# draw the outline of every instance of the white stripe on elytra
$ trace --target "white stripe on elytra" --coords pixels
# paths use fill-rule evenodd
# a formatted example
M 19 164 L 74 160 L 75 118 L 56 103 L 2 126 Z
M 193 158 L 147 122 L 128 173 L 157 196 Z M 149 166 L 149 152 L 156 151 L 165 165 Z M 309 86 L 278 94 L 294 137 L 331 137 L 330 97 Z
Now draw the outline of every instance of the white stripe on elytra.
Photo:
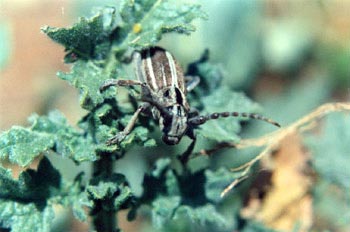
M 150 50 L 147 51 L 147 56 L 146 61 L 149 72 L 150 78 L 151 78 L 151 82 L 153 87 L 153 89 L 158 90 L 158 86 L 157 85 L 156 80 L 153 69 L 152 64 L 152 62 L 150 54 Z
M 167 86 L 167 82 L 165 73 L 164 66 L 165 65 L 161 64 L 161 70 L 163 81 L 163 87 L 166 87 Z
M 146 76 L 144 68 L 141 67 L 143 67 L 142 64 L 141 54 L 140 53 L 136 53 L 133 55 L 133 59 L 136 64 L 135 67 L 137 78 L 141 83 L 145 82 L 145 74 Z
M 172 86 L 180 87 L 178 85 L 178 81 L 176 69 L 175 62 L 171 54 L 170 53 L 166 51 L 167 52 L 165 52 L 168 59 L 171 75 L 172 81 Z

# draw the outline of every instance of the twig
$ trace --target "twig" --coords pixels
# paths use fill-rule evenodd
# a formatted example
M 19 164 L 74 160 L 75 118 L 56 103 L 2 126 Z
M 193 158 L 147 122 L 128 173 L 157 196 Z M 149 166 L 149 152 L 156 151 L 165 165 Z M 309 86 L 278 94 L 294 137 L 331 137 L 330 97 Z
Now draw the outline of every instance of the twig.
M 266 155 L 270 154 L 273 150 L 277 149 L 282 140 L 292 133 L 299 132 L 299 133 L 308 130 L 312 128 L 316 125 L 315 120 L 323 117 L 328 114 L 333 112 L 346 111 L 350 110 L 350 103 L 342 102 L 337 103 L 329 103 L 322 105 L 315 110 L 288 126 L 277 131 L 268 134 L 258 138 L 242 140 L 239 144 L 225 144 L 225 146 L 215 149 L 216 151 L 224 147 L 235 147 L 239 149 L 243 149 L 249 147 L 257 147 L 266 146 L 262 152 L 248 162 L 238 167 L 230 170 L 235 171 L 243 170 L 242 174 L 239 178 L 235 180 L 222 191 L 221 197 L 223 197 L 233 188 L 241 181 L 246 178 L 242 178 L 247 175 L 253 165 L 263 157 Z M 213 151 L 214 149 L 209 150 L 200 152 L 203 154 L 208 154 L 208 151 Z

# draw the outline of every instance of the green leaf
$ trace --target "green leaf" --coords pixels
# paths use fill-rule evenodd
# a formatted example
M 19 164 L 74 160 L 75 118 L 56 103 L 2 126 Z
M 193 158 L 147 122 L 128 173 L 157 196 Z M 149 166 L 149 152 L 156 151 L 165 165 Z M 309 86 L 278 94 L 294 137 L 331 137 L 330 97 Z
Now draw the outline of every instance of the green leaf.
M 29 120 L 32 124 L 31 130 L 33 131 L 47 134 L 54 138 L 55 143 L 53 148 L 55 152 L 65 157 L 72 159 L 76 162 L 93 161 L 97 159 L 95 152 L 95 146 L 91 138 L 83 134 L 83 132 L 76 129 L 67 123 L 67 121 L 61 113 L 57 111 L 53 111 L 47 116 L 43 116 L 33 115 Z
M 161 228 L 167 223 L 172 220 L 174 214 L 176 209 L 179 207 L 181 198 L 178 196 L 174 196 L 170 197 L 161 197 L 152 202 L 152 221 L 153 225 L 157 228 Z
M 201 231 L 212 231 L 225 230 L 229 229 L 231 225 L 228 222 L 224 217 L 224 216 L 217 212 L 214 206 L 210 204 L 198 207 L 193 207 L 186 205 L 181 205 L 181 198 L 174 196 L 172 197 L 161 197 L 156 199 L 152 204 L 152 224 L 157 228 L 161 228 L 169 230 L 170 227 L 173 231 L 181 231 L 180 228 L 185 231 L 194 226 L 201 229 Z
M 38 170 L 36 171 L 29 169 L 21 173 L 18 180 L 14 180 L 10 171 L 4 168 L 0 168 L 0 194 L 1 198 L 6 199 L 13 199 L 17 201 L 36 201 L 40 203 L 40 201 L 44 201 L 50 197 L 55 194 L 56 190 L 60 188 L 61 182 L 61 177 L 58 171 L 54 168 L 45 156 L 41 161 L 38 167 Z
M 53 147 L 54 143 L 54 139 L 52 135 L 48 134 L 29 130 L 31 129 L 22 128 L 17 126 L 13 126 L 10 130 L 5 132 L 0 135 L 0 158 L 3 159 L 9 158 L 10 162 L 22 166 L 26 166 L 31 163 L 34 159 L 42 153 Z
M 57 202 L 62 205 L 66 207 L 70 207 L 72 210 L 74 217 L 81 221 L 85 221 L 87 220 L 87 216 L 86 211 L 83 207 L 90 207 L 90 209 L 93 205 L 92 201 L 88 199 L 88 194 L 86 190 L 85 192 L 85 187 L 82 182 L 83 173 L 80 173 L 75 179 L 73 183 L 65 182 L 62 185 L 60 194 L 57 197 Z
M 316 184 L 313 189 L 313 206 L 315 222 L 315 231 L 325 230 L 332 231 L 349 231 L 350 227 L 349 223 L 350 217 L 349 207 L 348 204 L 349 200 L 348 191 L 340 188 L 331 183 L 326 180 L 320 179 Z
M 111 210 L 119 210 L 124 208 L 129 204 L 133 197 L 134 197 L 130 188 L 127 183 L 124 175 L 120 174 L 113 174 L 111 177 L 105 178 L 101 176 L 96 178 L 91 181 L 90 185 L 87 186 L 88 199 L 94 202 L 94 204 L 98 203 L 100 200 L 103 208 Z
M 0 226 L 3 228 L 11 228 L 11 232 L 24 232 L 22 231 L 31 232 L 49 232 L 51 227 L 54 216 L 54 212 L 52 206 L 48 206 L 42 209 L 39 208 L 36 204 L 32 203 L 26 203 L 16 202 L 0 199 Z
M 99 11 L 96 15 L 89 19 L 85 18 L 80 18 L 80 21 L 69 28 L 57 28 L 45 26 L 42 31 L 50 37 L 54 41 L 63 45 L 68 53 L 65 58 L 66 62 L 74 61 L 78 58 L 87 59 L 102 59 L 106 57 L 109 51 L 110 46 L 109 37 L 112 32 L 116 27 L 119 22 L 117 16 L 115 7 L 105 7 Z
M 69 82 L 69 83 L 80 91 L 80 98 L 79 102 L 83 109 L 90 110 L 90 111 L 98 105 L 102 103 L 104 99 L 102 94 L 99 89 L 105 80 L 112 78 L 108 74 L 104 73 L 104 71 L 101 67 L 95 66 L 97 65 L 90 61 L 84 61 L 78 60 L 80 61 L 75 62 L 72 68 L 70 73 L 57 72 L 58 77 Z M 110 99 L 110 95 L 105 97 Z
M 202 97 L 202 102 L 204 106 L 204 112 L 208 113 L 208 114 L 216 112 L 226 112 L 224 111 L 232 112 L 234 111 L 251 113 L 255 112 L 259 109 L 258 105 L 250 100 L 242 93 L 238 93 L 232 91 L 226 87 L 221 87 L 210 95 Z M 246 120 L 248 119 L 240 118 L 230 117 L 225 119 L 221 118 L 217 120 L 210 120 L 199 128 L 197 133 L 206 138 L 214 141 L 221 142 L 225 141 L 238 142 L 240 138 L 237 134 L 240 132 L 241 127 L 239 121 Z
M 209 231 L 228 230 L 230 227 L 230 225 L 225 217 L 217 211 L 215 207 L 211 204 L 206 204 L 206 205 L 199 207 L 180 206 L 176 211 L 173 217 L 174 221 L 186 221 L 189 223 L 201 226 L 203 228 Z
M 162 34 L 168 32 L 174 32 L 188 34 L 194 31 L 194 26 L 190 24 L 195 18 L 204 18 L 207 16 L 200 9 L 200 5 L 190 4 L 180 4 L 173 0 L 137 0 L 135 1 L 127 0 L 122 1 L 121 16 L 124 23 L 121 28 L 120 36 L 122 37 L 122 42 L 119 47 L 124 48 L 128 46 L 142 48 L 155 45 L 161 38 Z
M 190 23 L 193 19 L 204 16 L 198 5 L 175 4 L 175 1 L 169 0 L 145 0 L 131 1 L 127 0 L 122 3 L 120 15 L 117 14 L 115 8 L 109 7 L 104 8 L 98 12 L 95 16 L 89 19 L 81 18 L 79 22 L 70 28 L 58 28 L 46 27 L 41 30 L 51 38 L 64 46 L 68 52 L 66 56 L 66 62 L 76 61 L 73 66 L 71 72 L 66 74 L 61 72 L 57 74 L 61 79 L 66 80 L 80 91 L 80 104 L 84 109 L 91 110 L 103 102 L 103 98 L 111 98 L 111 91 L 107 91 L 101 95 L 99 88 L 105 80 L 118 77 L 123 76 L 127 73 L 122 65 L 122 61 L 125 60 L 125 53 L 130 46 L 135 47 L 146 47 L 154 45 L 159 41 L 163 33 L 175 31 L 181 33 L 188 33 L 195 29 Z
M 196 76 L 200 77 L 200 82 L 193 91 L 188 94 L 191 96 L 193 92 L 200 98 L 201 97 L 209 95 L 214 91 L 215 91 L 219 88 L 223 78 L 224 77 L 223 72 L 223 68 L 218 64 L 214 64 L 209 61 L 209 50 L 205 50 L 199 59 L 193 62 L 188 65 L 186 75 L 191 76 Z
M 44 157 L 41 161 L 36 172 L 30 169 L 20 174 L 18 180 L 14 180 L 10 171 L 0 167 L 0 224 L 6 228 L 11 228 L 11 231 L 50 231 L 50 226 L 54 216 L 51 199 L 57 196 L 59 189 L 61 186 L 61 179 L 60 175 L 56 169 L 54 169 L 48 159 Z
M 73 159 L 75 162 L 92 161 L 96 160 L 95 147 L 90 138 L 85 136 L 76 129 L 69 125 L 63 115 L 56 111 L 46 116 L 33 115 L 28 119 L 33 125 L 29 128 L 24 128 L 15 126 L 0 135 L 0 158 L 5 159 L 8 157 L 11 162 L 23 166 L 29 165 L 37 156 L 51 149 L 62 156 Z
M 242 176 L 240 172 L 232 172 L 223 167 L 215 171 L 207 170 L 205 172 L 206 179 L 205 186 L 205 194 L 207 198 L 208 199 L 216 203 L 220 203 L 223 199 L 220 195 L 223 190 L 236 179 Z
M 313 154 L 312 158 L 314 167 L 321 177 L 330 182 L 338 185 L 348 190 L 350 187 L 350 171 L 349 167 L 350 159 L 350 148 L 349 144 L 350 138 L 350 116 L 347 114 L 339 113 L 335 113 L 327 116 L 323 130 L 321 135 L 307 136 L 306 141 L 307 146 L 309 147 Z

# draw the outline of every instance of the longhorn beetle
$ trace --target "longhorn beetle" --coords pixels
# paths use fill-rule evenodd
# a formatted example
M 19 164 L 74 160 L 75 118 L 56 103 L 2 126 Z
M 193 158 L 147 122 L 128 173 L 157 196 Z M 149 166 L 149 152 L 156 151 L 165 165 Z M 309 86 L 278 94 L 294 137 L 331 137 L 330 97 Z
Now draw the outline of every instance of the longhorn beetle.
M 199 115 L 198 111 L 190 108 L 186 98 L 186 93 L 194 88 L 199 82 L 199 77 L 185 77 L 181 68 L 173 56 L 165 49 L 158 47 L 150 47 L 139 52 L 135 52 L 133 56 L 138 80 L 121 80 L 111 79 L 106 81 L 100 88 L 101 92 L 111 86 L 133 86 L 137 85 L 141 86 L 141 101 L 143 102 L 138 108 L 125 128 L 116 135 L 107 141 L 108 145 L 116 144 L 122 141 L 132 130 L 140 113 L 150 109 L 154 119 L 159 120 L 159 125 L 163 134 L 162 139 L 166 144 L 171 145 L 178 144 L 183 136 L 186 135 L 195 140 L 194 128 L 212 119 L 217 119 L 221 117 L 247 117 L 265 121 L 274 125 L 280 127 L 278 123 L 257 114 L 250 113 L 228 112 L 212 113 L 208 115 Z

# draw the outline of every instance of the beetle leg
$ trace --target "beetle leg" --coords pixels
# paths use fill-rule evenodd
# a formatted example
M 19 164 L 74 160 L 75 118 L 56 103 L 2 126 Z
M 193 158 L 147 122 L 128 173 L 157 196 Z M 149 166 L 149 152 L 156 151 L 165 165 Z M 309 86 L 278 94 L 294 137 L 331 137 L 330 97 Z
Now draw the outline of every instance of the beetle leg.
M 193 90 L 200 82 L 200 78 L 197 76 L 185 76 L 186 88 L 187 92 L 189 92 Z
M 139 106 L 137 110 L 135 112 L 125 128 L 124 129 L 124 130 L 120 132 L 113 137 L 109 139 L 106 143 L 107 143 L 107 145 L 119 144 L 133 129 L 140 113 L 147 109 L 150 105 L 149 103 L 143 103 L 143 104 Z
M 100 91 L 104 91 L 105 90 L 109 87 L 114 86 L 129 86 L 142 85 L 142 82 L 134 80 L 123 80 L 111 79 L 107 79 L 100 87 Z
M 196 137 L 194 133 L 192 127 L 190 131 L 186 134 L 192 139 L 192 141 L 186 150 L 183 154 L 178 156 L 179 161 L 184 165 L 188 162 L 194 149 L 196 141 Z

